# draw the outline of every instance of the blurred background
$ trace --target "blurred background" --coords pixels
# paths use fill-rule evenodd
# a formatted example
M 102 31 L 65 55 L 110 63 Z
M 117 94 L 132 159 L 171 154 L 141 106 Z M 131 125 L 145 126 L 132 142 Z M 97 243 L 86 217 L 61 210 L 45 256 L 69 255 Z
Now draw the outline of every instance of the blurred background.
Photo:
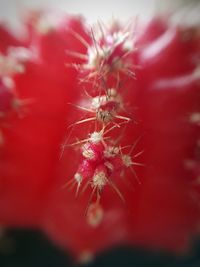
M 0 0 L 0 21 L 8 21 L 14 27 L 20 27 L 20 17 L 25 13 L 27 9 L 44 8 L 53 8 L 74 14 L 80 14 L 84 15 L 89 23 L 93 23 L 99 19 L 107 21 L 113 17 L 120 18 L 123 22 L 134 16 L 138 16 L 143 20 L 147 19 L 159 12 L 177 10 L 180 16 L 187 15 L 185 21 L 192 22 L 200 21 L 199 9 L 194 8 L 200 1 L 182 0 L 138 0 L 140 1 L 128 0 L 119 1 L 117 0 L 103 0 L 99 1 L 93 0 L 6 0 Z M 43 235 L 39 232 L 19 229 L 13 229 L 8 231 L 0 233 L 0 267 L 33 267 L 38 266 L 47 267 L 72 266 L 76 265 L 72 261 L 67 253 L 62 251 L 57 248 Z M 100 255 L 91 263 L 86 264 L 89 266 L 134 266 L 157 267 L 155 266 L 170 267 L 185 266 L 200 267 L 200 243 L 197 241 L 188 255 L 181 257 L 159 252 L 155 252 L 125 247 L 113 248 L 113 250 L 105 252 Z
M 161 11 L 166 10 L 171 11 L 176 9 L 179 10 L 181 6 L 185 9 L 190 9 L 195 2 L 195 6 L 200 0 L 136 0 L 125 0 L 121 1 L 109 0 L 103 0 L 99 1 L 95 0 L 32 0 L 0 0 L 0 20 L 8 20 L 15 26 L 19 23 L 19 19 L 22 14 L 28 9 L 37 8 L 49 8 L 58 9 L 70 13 L 77 14 L 81 14 L 85 16 L 90 23 L 95 22 L 99 19 L 106 21 L 110 19 L 113 16 L 121 19 L 122 20 L 126 20 L 134 16 L 138 16 L 143 19 L 146 19 L 150 17 L 154 14 Z M 199 19 L 199 15 L 194 19 Z M 194 18 L 193 13 L 191 17 Z
M 11 230 L 7 232 L 6 237 L 0 239 L 0 266 L 3 267 L 62 267 L 83 266 L 82 264 L 73 262 L 69 255 L 65 252 L 60 250 L 56 247 L 40 233 L 28 230 Z M 114 248 L 99 255 L 91 262 L 85 263 L 84 266 L 88 267 L 137 267 L 200 267 L 200 242 L 196 242 L 193 247 L 190 253 L 186 255 L 175 256 L 163 252 L 155 251 L 149 251 L 136 248 L 122 247 Z

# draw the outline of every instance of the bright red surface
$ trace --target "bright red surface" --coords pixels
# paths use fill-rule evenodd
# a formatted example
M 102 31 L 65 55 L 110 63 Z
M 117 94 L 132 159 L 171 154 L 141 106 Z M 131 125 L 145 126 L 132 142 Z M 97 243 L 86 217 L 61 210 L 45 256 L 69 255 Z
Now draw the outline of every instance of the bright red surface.
M 109 186 L 105 188 L 101 201 L 104 212 L 103 222 L 95 229 L 88 224 L 84 214 L 91 191 L 89 189 L 76 200 L 75 193 L 61 187 L 76 173 L 80 155 L 73 147 L 66 148 L 60 160 L 61 145 L 69 132 L 67 128 L 70 124 L 83 118 L 86 113 L 74 107 L 68 103 L 78 103 L 84 96 L 84 90 L 78 82 L 77 71 L 66 67 L 65 63 L 77 61 L 66 53 L 66 49 L 85 53 L 86 49 L 71 33 L 71 28 L 89 41 L 90 39 L 86 32 L 84 23 L 80 18 L 66 17 L 55 29 L 44 34 L 34 31 L 30 26 L 29 47 L 34 46 L 38 53 L 38 57 L 26 63 L 26 72 L 15 76 L 16 89 L 20 99 L 30 99 L 24 117 L 11 116 L 6 120 L 10 127 L 2 127 L 4 143 L 0 150 L 0 220 L 4 225 L 13 226 L 40 227 L 56 242 L 77 255 L 85 251 L 97 252 L 114 245 L 121 244 L 141 245 L 155 248 L 179 251 L 187 247 L 192 237 L 197 233 L 199 221 L 199 198 L 193 199 L 194 193 L 198 193 L 198 188 L 192 184 L 200 172 L 186 169 L 184 164 L 185 160 L 194 160 L 198 166 L 199 154 L 195 153 L 199 136 L 199 126 L 190 123 L 189 118 L 192 113 L 200 112 L 200 83 L 199 78 L 194 79 L 192 75 L 200 55 L 199 38 L 194 29 L 184 29 L 171 25 L 157 18 L 141 28 L 142 32 L 135 38 L 137 50 L 132 59 L 139 68 L 134 69 L 137 79 L 130 79 L 120 91 L 126 105 L 127 113 L 134 117 L 137 123 L 129 124 L 122 139 L 122 146 L 131 144 L 142 135 L 133 155 L 144 149 L 144 154 L 137 160 L 147 165 L 143 167 L 134 167 L 142 184 L 140 186 L 128 169 L 125 174 L 125 182 L 118 178 L 116 182 L 126 200 L 124 204 Z M 1 28 L 0 49 L 4 54 L 8 45 L 16 45 L 17 41 L 3 28 Z M 76 126 L 71 137 L 87 138 L 89 123 Z M 121 132 L 117 130 L 113 137 Z

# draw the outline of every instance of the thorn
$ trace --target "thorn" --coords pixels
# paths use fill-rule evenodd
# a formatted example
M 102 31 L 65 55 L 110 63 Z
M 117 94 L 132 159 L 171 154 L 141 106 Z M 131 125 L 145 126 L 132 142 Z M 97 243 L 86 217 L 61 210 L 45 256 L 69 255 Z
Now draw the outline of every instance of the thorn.
M 88 49 L 90 46 L 90 45 L 80 34 L 76 32 L 72 29 L 69 29 L 69 31 L 77 40 L 81 42 L 81 45 L 82 43 L 85 47 L 86 48 Z
M 112 189 L 113 187 L 113 189 L 117 194 L 124 204 L 125 202 L 125 200 L 122 194 L 115 184 L 110 180 L 108 180 L 108 182 L 111 186 Z
M 73 177 L 72 179 L 71 179 L 62 186 L 61 189 L 63 190 L 67 187 L 73 184 L 74 182 L 75 184 L 75 181 Z
M 87 122 L 93 121 L 97 118 L 96 117 L 92 117 L 90 118 L 84 119 L 76 122 L 68 126 L 68 128 L 70 128 L 76 125 L 77 125 Z
M 146 165 L 141 163 L 136 162 L 132 162 L 132 166 L 133 165 L 139 166 L 146 167 Z
M 88 57 L 84 54 L 82 54 L 78 52 L 74 51 L 66 50 L 66 52 L 65 50 L 66 54 L 70 55 L 79 59 L 86 60 L 88 60 Z
M 139 152 L 132 157 L 134 158 L 138 157 L 144 153 L 144 150 L 143 150 Z
M 138 183 L 140 186 L 142 184 L 135 171 L 131 165 L 130 168 L 131 171 Z

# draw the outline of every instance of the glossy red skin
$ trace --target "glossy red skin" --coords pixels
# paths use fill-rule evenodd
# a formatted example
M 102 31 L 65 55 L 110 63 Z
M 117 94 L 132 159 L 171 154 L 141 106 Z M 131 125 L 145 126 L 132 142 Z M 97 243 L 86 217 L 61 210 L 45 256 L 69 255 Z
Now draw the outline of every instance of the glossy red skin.
M 52 175 L 58 167 L 54 162 L 59 162 L 59 157 L 61 145 L 61 141 L 66 134 L 67 126 L 67 115 L 70 111 L 71 107 L 68 103 L 73 101 L 75 92 L 74 81 L 76 75 L 75 71 L 71 69 L 67 69 L 64 64 L 67 59 L 65 51 L 68 45 L 68 33 L 64 45 L 63 35 L 56 30 L 45 36 L 36 35 L 37 42 L 40 49 L 39 58 L 27 63 L 26 64 L 26 71 L 24 74 L 15 76 L 15 80 L 18 94 L 21 99 L 29 99 L 31 103 L 27 110 L 28 115 L 25 115 L 23 119 L 20 119 L 16 116 L 6 123 L 13 126 L 2 129 L 5 137 L 5 145 L 1 151 L 1 159 L 0 168 L 2 185 L 1 190 L 1 199 L 0 210 L 2 223 L 7 225 L 34 226 L 39 224 L 44 213 L 43 209 L 46 204 L 48 194 L 54 182 Z M 71 24 L 76 23 L 77 27 L 81 28 L 82 21 L 73 17 L 70 21 Z M 79 42 L 70 37 L 70 43 L 75 46 L 79 45 Z M 80 49 L 85 50 L 81 45 Z M 48 47 L 51 42 L 52 46 Z M 57 51 L 57 56 L 54 55 Z M 72 90 L 65 90 L 69 88 Z
M 196 172 L 184 168 L 184 160 L 193 159 L 199 163 L 199 159 L 195 154 L 196 142 L 199 137 L 199 127 L 189 122 L 189 115 L 194 112 L 199 112 L 200 93 L 199 80 L 194 80 L 189 82 L 181 80 L 175 83 L 171 79 L 191 74 L 195 67 L 194 58 L 200 55 L 199 42 L 199 37 L 195 36 L 186 41 L 181 40 L 182 29 L 171 27 L 165 22 L 157 18 L 143 28 L 145 35 L 136 37 L 137 49 L 132 60 L 141 67 L 135 70 L 137 80 L 129 79 L 120 91 L 125 103 L 126 112 L 136 119 L 137 123 L 130 123 L 127 128 L 121 141 L 121 145 L 131 145 L 138 137 L 142 137 L 135 150 L 133 155 L 144 149 L 145 151 L 138 161 L 144 163 L 147 167 L 134 167 L 142 184 L 139 185 L 129 169 L 125 172 L 124 180 L 117 175 L 115 179 L 117 184 L 125 199 L 125 205 L 110 187 L 106 186 L 101 199 L 101 204 L 104 210 L 103 220 L 97 228 L 93 228 L 88 224 L 84 215 L 91 192 L 89 187 L 84 194 L 75 200 L 75 191 L 62 190 L 62 186 L 73 177 L 78 168 L 80 157 L 80 152 L 72 147 L 66 148 L 60 160 L 60 147 L 69 132 L 68 126 L 84 117 L 89 115 L 67 103 L 78 104 L 85 96 L 83 89 L 78 82 L 77 71 L 65 67 L 65 63 L 78 61 L 65 53 L 66 49 L 86 52 L 86 48 L 67 30 L 71 26 L 82 35 L 84 31 L 83 22 L 78 18 L 67 18 L 68 23 L 62 24 L 55 30 L 43 35 L 36 33 L 32 40 L 33 44 L 38 48 L 39 58 L 27 64 L 25 73 L 15 77 L 16 84 L 19 96 L 23 99 L 29 98 L 33 100 L 28 109 L 27 114 L 23 119 L 11 118 L 9 122 L 12 127 L 3 130 L 5 138 L 5 146 L 1 149 L 0 164 L 1 181 L 0 208 L 0 219 L 4 225 L 37 227 L 43 230 L 59 245 L 69 250 L 78 257 L 84 252 L 97 253 L 107 248 L 121 244 L 139 245 L 157 249 L 167 249 L 175 251 L 182 251 L 187 247 L 192 237 L 197 233 L 199 220 L 198 201 L 194 201 L 191 196 L 194 190 L 191 183 L 196 177 Z M 74 128 L 70 140 L 83 139 L 92 131 L 93 125 L 86 123 Z M 163 34 L 171 37 L 170 41 L 165 42 L 164 49 L 157 50 L 154 57 L 148 56 L 147 51 L 153 42 L 163 42 Z M 117 128 L 112 134 L 113 138 L 121 134 Z M 84 38 L 89 38 L 85 32 Z

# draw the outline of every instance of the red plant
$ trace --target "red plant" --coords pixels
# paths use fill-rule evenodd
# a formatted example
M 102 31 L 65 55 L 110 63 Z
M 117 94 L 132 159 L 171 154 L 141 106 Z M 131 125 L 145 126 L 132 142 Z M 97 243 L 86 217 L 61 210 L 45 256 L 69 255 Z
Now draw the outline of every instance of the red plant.
M 0 221 L 7 226 L 35 227 L 43 230 L 60 245 L 72 251 L 79 259 L 83 260 L 104 249 L 119 244 L 137 245 L 176 251 L 182 251 L 187 248 L 191 238 L 199 232 L 199 173 L 200 77 L 199 71 L 200 47 L 199 28 L 176 25 L 172 25 L 169 18 L 155 18 L 145 25 L 123 27 L 116 22 L 107 28 L 102 25 L 89 31 L 82 18 L 65 15 L 55 23 L 50 23 L 47 18 L 49 14 L 37 12 L 31 14 L 26 21 L 27 35 L 25 40 L 18 40 L 2 25 L 0 29 L 0 98 L 0 125 L 1 137 L 0 160 Z

